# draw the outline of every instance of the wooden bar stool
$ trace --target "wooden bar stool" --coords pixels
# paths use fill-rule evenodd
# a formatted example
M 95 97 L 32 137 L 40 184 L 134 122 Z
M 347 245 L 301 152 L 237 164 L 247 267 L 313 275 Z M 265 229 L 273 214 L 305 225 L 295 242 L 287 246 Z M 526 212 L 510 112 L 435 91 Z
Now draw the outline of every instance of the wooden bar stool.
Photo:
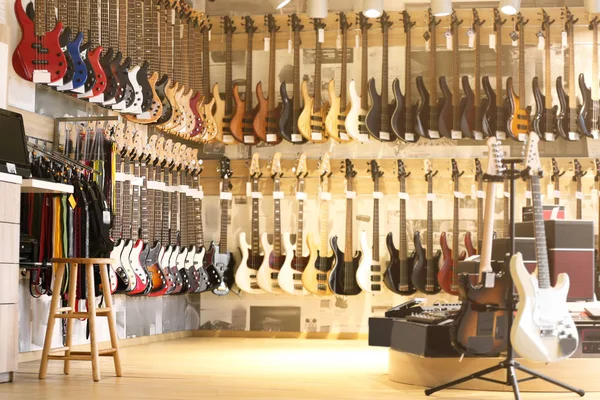
M 112 309 L 112 298 L 107 268 L 115 260 L 100 258 L 59 258 L 51 260 L 56 266 L 52 291 L 53 292 L 39 374 L 39 379 L 46 379 L 49 360 L 64 360 L 64 374 L 70 374 L 70 361 L 92 361 L 92 377 L 95 382 L 100 381 L 99 356 L 108 356 L 113 357 L 116 374 L 118 377 L 122 376 L 115 319 Z M 87 318 L 89 321 L 90 351 L 71 351 L 73 318 Z M 88 306 L 86 312 L 76 312 L 76 301 L 78 268 L 75 264 L 85 265 L 87 289 Z M 96 316 L 107 316 L 111 342 L 111 348 L 98 350 L 96 335 Z M 51 349 L 52 338 L 56 318 L 67 318 L 66 347 Z M 94 264 L 99 264 L 101 276 L 101 286 L 104 297 L 105 308 L 95 308 L 95 295 Z M 63 282 L 66 264 L 71 264 L 68 286 L 68 307 L 59 307 L 61 286 Z M 64 352 L 64 354 L 50 354 L 51 350 L 55 352 Z

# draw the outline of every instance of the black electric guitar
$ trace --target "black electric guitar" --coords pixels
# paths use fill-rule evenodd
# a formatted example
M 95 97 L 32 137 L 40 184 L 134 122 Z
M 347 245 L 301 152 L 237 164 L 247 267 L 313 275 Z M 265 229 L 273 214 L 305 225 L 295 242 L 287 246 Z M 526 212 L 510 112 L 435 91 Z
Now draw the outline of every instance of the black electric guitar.
M 399 182 L 400 204 L 399 227 L 400 225 L 399 238 L 399 248 L 396 249 L 393 242 L 393 235 L 390 231 L 385 239 L 390 257 L 390 261 L 383 278 L 385 284 L 390 291 L 400 295 L 411 295 L 417 291 L 411 281 L 411 276 L 414 263 L 415 253 L 408 255 L 406 220 L 406 178 L 410 177 L 410 172 L 406 172 L 405 166 L 402 160 L 397 160 L 397 174 Z
M 590 89 L 585 85 L 585 78 L 583 72 L 579 76 L 579 85 L 583 102 L 578 114 L 578 123 L 579 133 L 597 140 L 599 133 L 600 97 L 598 91 L 598 85 L 593 82 L 598 82 L 598 27 L 599 19 L 597 15 L 589 22 L 589 28 L 592 32 L 593 41 L 592 52 L 592 84 Z
M 482 85 L 486 98 L 482 102 L 481 108 L 482 110 L 482 125 L 483 133 L 490 138 L 492 136 L 502 140 L 506 139 L 506 126 L 502 85 L 502 25 L 506 24 L 506 20 L 502 19 L 498 9 L 494 7 L 494 31 L 496 58 L 495 68 L 496 92 L 492 87 L 488 76 L 487 75 L 482 78 Z
M 415 130 L 420 136 L 430 139 L 440 139 L 439 128 L 437 98 L 436 52 L 437 42 L 436 33 L 437 27 L 441 22 L 431 13 L 431 9 L 428 9 L 428 29 L 424 35 L 425 40 L 429 42 L 430 48 L 429 73 L 429 82 L 430 92 L 427 91 L 422 75 L 418 76 L 416 80 L 417 89 L 421 98 L 417 106 L 415 122 Z
M 222 187 L 220 196 L 221 216 L 221 228 L 219 245 L 212 241 L 208 251 L 204 257 L 209 259 L 212 267 L 216 269 L 219 275 L 220 279 L 218 286 L 212 289 L 213 293 L 220 296 L 228 295 L 234 282 L 234 272 L 235 262 L 233 256 L 227 249 L 228 241 L 229 209 L 232 199 L 231 184 L 230 179 L 232 175 L 232 171 L 230 167 L 230 160 L 223 156 L 220 161 L 220 165 L 219 170 L 222 181 Z
M 434 200 L 433 189 L 433 178 L 437 175 L 438 171 L 433 171 L 429 160 L 425 160 L 425 178 L 428 184 L 427 205 L 428 214 L 427 219 L 427 249 L 422 248 L 420 232 L 415 232 L 414 236 L 415 258 L 413 269 L 411 276 L 411 281 L 418 291 L 427 294 L 436 294 L 440 292 L 441 288 L 437 280 L 437 276 L 439 271 L 439 262 L 441 255 L 441 251 L 437 250 L 434 254 L 433 247 L 433 204 Z
M 329 274 L 329 287 L 335 294 L 342 295 L 357 295 L 362 291 L 357 281 L 356 274 L 362 254 L 359 250 L 354 254 L 353 247 L 353 200 L 356 196 L 354 180 L 357 173 L 352 162 L 347 158 L 342 165 L 342 169 L 345 170 L 345 177 L 347 181 L 346 196 L 346 221 L 345 244 L 344 252 L 342 252 L 338 245 L 338 236 L 336 235 L 331 238 L 331 246 L 333 250 L 334 256 L 333 268 Z
M 460 111 L 464 106 L 465 99 L 461 99 L 459 104 L 459 81 L 460 55 L 459 46 L 459 27 L 463 21 L 458 19 L 455 10 L 451 15 L 451 21 L 450 23 L 452 35 L 453 72 L 452 87 L 452 91 L 450 91 L 445 76 L 439 76 L 439 83 L 442 94 L 439 107 L 439 131 L 440 135 L 447 138 L 458 139 L 462 139 L 462 133 L 460 130 Z
M 564 29 L 567 33 L 568 46 L 565 52 L 565 57 L 566 71 L 569 81 L 569 92 L 567 96 L 562 83 L 562 77 L 557 77 L 556 85 L 560 108 L 557 120 L 557 132 L 564 140 L 575 141 L 580 140 L 577 124 L 578 115 L 577 104 L 577 100 L 575 90 L 575 66 L 574 59 L 575 55 L 574 48 L 574 24 L 578 21 L 566 6 L 563 15 L 565 20 Z

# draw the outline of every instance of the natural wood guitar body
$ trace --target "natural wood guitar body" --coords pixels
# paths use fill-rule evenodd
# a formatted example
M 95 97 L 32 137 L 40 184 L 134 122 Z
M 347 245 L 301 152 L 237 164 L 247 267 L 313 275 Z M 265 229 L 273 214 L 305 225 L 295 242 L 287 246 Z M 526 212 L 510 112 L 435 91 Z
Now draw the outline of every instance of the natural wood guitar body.
M 223 143 L 225 143 L 223 137 L 224 118 L 225 116 L 225 101 L 221 98 L 219 92 L 218 85 L 216 82 L 212 89 L 213 95 L 213 100 L 215 104 L 214 110 L 213 117 L 216 123 L 216 134 L 213 139 Z
M 319 245 L 313 239 L 312 234 L 308 233 L 307 236 L 307 242 L 310 253 L 310 257 L 307 265 L 302 274 L 302 282 L 304 286 L 310 293 L 321 296 L 333 295 L 327 282 L 328 272 L 331 268 L 333 261 L 333 252 L 320 258 L 319 249 Z M 317 269 L 317 263 L 319 259 L 327 265 L 322 267 L 322 270 Z
M 152 103 L 148 111 L 139 115 L 132 115 L 122 114 L 128 121 L 135 123 L 147 124 L 156 122 L 161 116 L 163 108 L 162 103 L 159 97 L 156 92 L 155 87 L 159 76 L 157 72 L 154 72 L 148 79 L 151 88 L 152 94 Z
M 336 95 L 335 88 L 335 83 L 332 79 L 328 85 L 328 90 L 331 101 L 330 102 L 330 107 L 325 120 L 325 131 L 330 137 L 338 142 L 348 142 L 352 140 L 348 134 L 344 132 L 347 137 L 343 138 L 340 135 L 340 126 L 344 126 L 345 122 L 345 118 L 351 106 L 346 104 L 344 112 L 340 112 L 341 102 L 341 97 Z
M 326 109 L 328 108 L 325 104 L 320 111 L 314 112 L 313 111 L 314 98 L 309 95 L 308 92 L 307 82 L 305 80 L 301 86 L 301 91 L 304 102 L 304 107 L 298 119 L 298 128 L 303 137 L 314 143 L 324 143 L 328 141 L 328 136 L 326 132 L 324 123 L 327 114 Z M 320 139 L 318 136 L 319 132 L 321 135 Z
M 201 141 L 205 143 L 213 141 L 218 131 L 218 127 L 215 119 L 213 115 L 213 110 L 215 103 L 214 97 L 210 102 L 201 105 L 199 110 L 203 116 L 205 124 L 205 130 L 204 134 L 201 138 Z
M 229 125 L 229 129 L 234 138 L 241 143 L 244 143 L 243 122 L 245 117 L 245 113 L 246 101 L 241 100 L 239 93 L 239 88 L 237 84 L 234 84 L 232 92 L 235 104 L 235 111 L 230 121 Z
M 258 110 L 254 118 L 253 123 L 253 127 L 256 134 L 261 140 L 267 142 L 266 131 L 267 133 L 267 123 L 269 103 L 267 98 L 264 97 L 262 86 L 262 82 L 258 82 L 256 88 L 257 97 L 258 103 Z

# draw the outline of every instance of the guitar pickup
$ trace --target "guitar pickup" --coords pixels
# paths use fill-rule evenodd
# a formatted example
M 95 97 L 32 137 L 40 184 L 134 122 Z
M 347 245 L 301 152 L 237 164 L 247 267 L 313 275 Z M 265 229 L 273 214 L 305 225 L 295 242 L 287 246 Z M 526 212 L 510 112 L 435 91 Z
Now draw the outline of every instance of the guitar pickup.
M 300 284 L 294 284 L 294 289 L 297 290 L 302 290 L 303 288 L 304 287 Z
M 327 286 L 324 284 L 318 284 L 317 287 L 318 290 L 325 291 L 327 290 Z
M 375 276 L 371 276 L 371 282 L 381 282 L 381 276 L 377 275 L 373 275 Z
M 302 278 L 302 274 L 296 273 L 294 274 L 293 275 L 293 279 L 296 280 L 301 280 Z
M 373 284 L 372 286 L 371 284 L 371 289 L 374 291 L 380 291 L 381 289 L 381 285 L 377 284 Z
M 270 274 L 271 278 L 272 279 L 277 279 L 278 277 L 278 272 L 273 272 Z
M 381 272 L 381 266 L 379 265 L 371 265 L 371 271 L 374 272 Z
M 322 273 L 318 273 L 320 274 L 317 274 L 317 280 L 322 281 L 320 280 L 325 280 L 327 279 L 327 275 Z

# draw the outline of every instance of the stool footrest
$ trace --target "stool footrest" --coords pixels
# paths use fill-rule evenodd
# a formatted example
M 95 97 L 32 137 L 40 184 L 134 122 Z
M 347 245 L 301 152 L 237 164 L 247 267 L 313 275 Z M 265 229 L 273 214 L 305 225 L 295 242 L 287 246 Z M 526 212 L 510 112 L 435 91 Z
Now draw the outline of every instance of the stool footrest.
M 113 348 L 106 348 L 108 349 L 104 349 L 98 350 L 98 355 L 101 356 L 113 356 L 113 354 L 117 352 L 117 349 Z M 69 354 L 74 355 L 91 355 L 91 351 L 73 351 Z
M 54 315 L 55 318 L 87 318 L 91 315 L 89 311 L 84 311 L 86 312 L 68 312 L 64 314 L 59 313 Z M 111 308 L 97 308 L 96 311 L 96 316 L 106 316 L 111 312 Z
M 54 352 L 69 351 L 70 348 L 66 346 L 65 347 L 55 348 L 54 348 L 49 351 Z
M 60 307 L 62 308 L 57 308 L 56 311 L 58 313 L 72 311 L 72 308 L 70 307 Z
M 67 356 L 63 355 L 49 355 L 48 358 L 50 360 L 59 360 L 86 361 L 91 361 L 92 359 L 91 355 L 71 355 Z

